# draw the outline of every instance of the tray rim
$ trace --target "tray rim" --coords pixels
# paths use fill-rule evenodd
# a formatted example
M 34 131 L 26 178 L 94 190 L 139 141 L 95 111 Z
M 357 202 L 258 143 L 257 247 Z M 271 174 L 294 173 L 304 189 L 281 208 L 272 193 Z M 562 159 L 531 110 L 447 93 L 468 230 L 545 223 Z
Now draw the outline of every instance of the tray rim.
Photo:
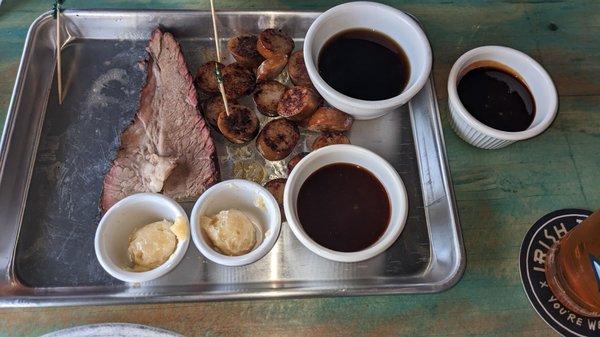
M 179 302 L 198 301 L 235 300 L 332 296 L 383 295 L 417 293 L 434 293 L 446 290 L 454 286 L 463 276 L 466 265 L 466 257 L 450 171 L 447 159 L 441 119 L 431 73 L 429 79 L 421 91 L 427 90 L 432 98 L 429 103 L 433 105 L 432 125 L 444 189 L 450 208 L 450 220 L 453 233 L 454 254 L 457 261 L 451 270 L 436 282 L 414 283 L 409 287 L 392 284 L 369 288 L 364 287 L 348 290 L 344 288 L 332 289 L 307 288 L 297 287 L 305 281 L 292 281 L 293 287 L 256 288 L 248 289 L 244 292 L 218 291 L 204 291 L 198 287 L 199 292 L 191 293 L 157 294 L 141 298 L 132 293 L 128 294 L 126 290 L 133 287 L 112 287 L 98 286 L 33 288 L 21 284 L 14 271 L 14 262 L 23 213 L 19 214 L 19 223 L 11 227 L 12 232 L 0 237 L 0 307 L 23 307 L 118 304 Z M 12 139 L 20 100 L 28 68 L 27 60 L 33 49 L 34 38 L 43 23 L 51 17 L 51 12 L 45 12 L 33 21 L 28 30 L 0 143 L 0 184 L 4 179 L 10 140 Z M 80 14 L 98 16 L 145 14 L 156 14 L 163 15 L 171 13 L 195 15 L 209 12 L 204 10 L 163 9 L 71 9 L 64 13 L 76 16 Z M 306 10 L 278 10 L 272 11 L 229 10 L 218 12 L 222 15 L 252 15 L 263 14 L 296 15 L 317 15 L 323 12 Z M 35 154 L 31 158 L 25 186 L 28 189 L 35 160 Z M 409 103 L 410 119 L 414 131 L 413 104 L 414 97 Z M 105 288 L 121 290 L 113 293 L 109 292 L 96 293 L 92 291 Z M 38 133 L 33 151 L 37 152 L 39 137 Z M 189 288 L 191 286 L 174 286 L 170 289 Z M 6 224 L 0 222 L 0 228 L 6 230 Z M 418 164 L 421 170 L 421 161 L 417 160 Z M 42 112 L 41 121 L 45 120 Z M 36 128 L 41 132 L 41 126 Z M 431 263 L 425 271 L 431 268 Z

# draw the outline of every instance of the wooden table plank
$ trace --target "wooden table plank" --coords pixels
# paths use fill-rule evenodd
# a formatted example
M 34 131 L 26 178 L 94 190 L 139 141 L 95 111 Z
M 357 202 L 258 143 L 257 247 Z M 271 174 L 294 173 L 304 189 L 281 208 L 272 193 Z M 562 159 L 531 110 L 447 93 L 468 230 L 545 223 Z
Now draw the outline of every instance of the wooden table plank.
M 0 336 L 31 336 L 79 324 L 105 322 L 134 322 L 157 326 L 196 336 L 254 335 L 329 336 L 365 335 L 440 336 L 542 336 L 555 335 L 534 312 L 524 295 L 518 272 L 518 249 L 525 232 L 534 221 L 547 212 L 560 208 L 575 207 L 592 209 L 600 207 L 600 112 L 600 3 L 593 1 L 544 1 L 527 3 L 470 1 L 390 1 L 386 2 L 416 15 L 423 22 L 435 54 L 434 73 L 442 116 L 447 116 L 446 82 L 451 64 L 465 51 L 480 45 L 495 44 L 510 46 L 526 52 L 541 62 L 554 79 L 560 95 L 559 115 L 550 129 L 539 137 L 495 151 L 478 150 L 460 140 L 444 122 L 444 131 L 467 252 L 467 270 L 460 283 L 445 293 L 413 296 L 388 296 L 141 305 L 0 310 Z M 0 107 L 0 121 L 4 120 L 27 27 L 40 14 L 48 9 L 48 1 L 5 1 L 0 10 Z M 207 1 L 168 1 L 83 0 L 66 4 L 83 8 L 174 8 L 207 9 Z M 284 0 L 232 1 L 217 1 L 219 8 L 260 10 L 265 9 L 323 10 L 340 2 Z

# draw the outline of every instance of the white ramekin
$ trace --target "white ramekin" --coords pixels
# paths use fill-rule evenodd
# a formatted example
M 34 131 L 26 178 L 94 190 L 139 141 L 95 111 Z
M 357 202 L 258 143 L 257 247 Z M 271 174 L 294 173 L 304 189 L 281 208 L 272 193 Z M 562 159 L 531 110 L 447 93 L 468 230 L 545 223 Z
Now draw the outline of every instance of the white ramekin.
M 304 59 L 307 70 L 314 87 L 329 104 L 352 115 L 356 119 L 362 120 L 376 118 L 393 111 L 407 102 L 420 91 L 429 77 L 432 63 L 432 54 L 429 42 L 425 34 L 417 22 L 404 12 L 389 6 L 372 2 L 350 2 L 331 8 L 319 16 L 311 25 L 306 35 L 304 43 Z M 366 28 L 376 30 L 389 36 L 399 44 L 407 55 L 410 65 L 410 77 L 406 87 L 401 94 L 390 99 L 375 101 L 360 100 L 345 95 L 335 90 L 323 80 L 318 71 L 317 65 L 319 53 L 324 44 L 333 36 L 340 32 L 354 28 Z
M 189 237 L 184 240 L 179 241 L 174 252 L 165 263 L 154 269 L 143 272 L 135 272 L 125 269 L 130 264 L 127 251 L 131 234 L 137 229 L 147 224 L 165 219 L 173 222 L 179 216 L 184 217 L 189 224 L 187 215 L 179 204 L 164 195 L 152 193 L 139 193 L 124 198 L 111 207 L 103 216 L 98 226 L 95 237 L 95 250 L 97 258 L 103 268 L 112 276 L 122 281 L 136 283 L 150 281 L 166 274 L 177 266 L 184 256 L 189 245 Z
M 253 182 L 240 179 L 234 179 L 221 182 L 213 186 L 204 192 L 194 205 L 191 215 L 191 228 L 192 238 L 196 246 L 205 257 L 216 263 L 227 266 L 240 266 L 249 264 L 258 260 L 268 253 L 278 239 L 281 227 L 281 216 L 278 203 L 268 190 Z M 199 220 L 201 215 L 209 216 L 228 209 L 237 209 L 245 213 L 258 224 L 262 227 L 262 241 L 257 243 L 253 250 L 241 256 L 227 256 L 216 251 L 211 245 L 200 227 Z
M 450 73 L 447 86 L 450 115 L 449 121 L 455 132 L 465 141 L 477 147 L 485 149 L 496 149 L 504 147 L 517 141 L 535 137 L 544 131 L 550 126 L 556 115 L 558 106 L 557 93 L 553 82 L 549 75 L 539 63 L 524 53 L 511 48 L 500 46 L 483 46 L 471 50 L 462 55 L 454 64 Z M 528 129 L 520 132 L 511 132 L 494 129 L 480 122 L 469 113 L 460 101 L 457 91 L 457 84 L 465 73 L 486 61 L 499 63 L 513 70 L 526 84 L 533 96 L 535 104 L 535 117 Z
M 331 145 L 312 152 L 305 157 L 294 167 L 287 181 L 284 193 L 284 209 L 288 224 L 299 241 L 311 251 L 327 259 L 340 262 L 357 262 L 371 258 L 383 252 L 395 242 L 404 228 L 408 210 L 408 201 L 404 184 L 395 169 L 384 159 L 373 152 L 358 146 L 350 145 Z M 298 218 L 297 205 L 297 197 L 303 183 L 309 176 L 320 168 L 333 163 L 347 163 L 359 165 L 372 173 L 382 184 L 385 188 L 390 202 L 391 212 L 389 225 L 379 240 L 369 247 L 363 250 L 355 252 L 339 252 L 324 247 L 315 242 L 304 230 Z

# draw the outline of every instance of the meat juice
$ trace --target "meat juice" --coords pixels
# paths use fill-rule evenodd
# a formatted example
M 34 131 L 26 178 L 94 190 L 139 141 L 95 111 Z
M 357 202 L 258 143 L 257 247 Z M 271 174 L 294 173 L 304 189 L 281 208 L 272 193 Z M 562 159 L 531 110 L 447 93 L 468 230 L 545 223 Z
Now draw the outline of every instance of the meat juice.
M 362 250 L 377 242 L 387 228 L 390 220 L 391 208 L 387 193 L 383 185 L 372 173 L 358 165 L 343 163 L 336 163 L 322 167 L 310 175 L 301 186 L 298 196 L 297 206 L 299 219 L 302 227 L 313 240 L 324 247 L 341 252 L 353 252 Z
M 535 103 L 532 95 L 526 85 L 517 74 L 500 64 L 487 62 L 488 64 L 469 70 L 460 80 L 457 87 L 458 94 L 461 102 L 467 111 L 480 122 L 495 129 L 512 132 L 524 131 L 531 125 L 535 116 Z
M 389 99 L 400 94 L 406 86 L 410 77 L 410 64 L 404 51 L 396 42 L 386 35 L 370 29 L 350 29 L 339 33 L 328 40 L 320 51 L 318 59 L 318 69 L 321 76 L 329 85 L 342 94 L 358 99 L 372 101 Z

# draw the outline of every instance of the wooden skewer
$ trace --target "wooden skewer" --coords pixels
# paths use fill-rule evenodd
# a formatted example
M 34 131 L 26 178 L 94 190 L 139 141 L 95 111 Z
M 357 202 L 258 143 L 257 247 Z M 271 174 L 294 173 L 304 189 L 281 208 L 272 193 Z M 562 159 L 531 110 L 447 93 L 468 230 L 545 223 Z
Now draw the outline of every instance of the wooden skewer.
M 59 5 L 57 5 L 56 16 L 56 50 L 57 72 L 57 81 L 58 89 L 59 105 L 62 105 L 63 101 L 62 88 L 62 82 L 61 51 L 60 28 L 60 20 L 61 14 Z
M 214 0 L 210 0 L 211 12 L 213 27 L 215 45 L 217 60 L 217 62 L 221 62 L 221 56 L 217 29 L 215 8 L 214 7 Z M 215 67 L 215 72 L 217 79 L 219 90 L 221 94 L 227 116 L 230 115 L 227 98 L 225 92 L 222 75 L 217 63 Z

